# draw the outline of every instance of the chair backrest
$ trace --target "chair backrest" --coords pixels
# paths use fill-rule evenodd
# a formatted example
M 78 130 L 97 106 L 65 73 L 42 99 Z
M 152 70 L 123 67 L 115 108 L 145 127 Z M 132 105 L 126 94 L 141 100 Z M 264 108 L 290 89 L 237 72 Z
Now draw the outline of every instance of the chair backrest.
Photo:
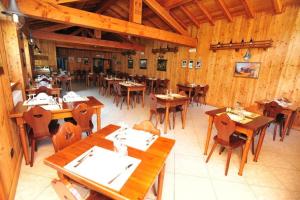
M 263 114 L 264 112 L 264 115 L 269 117 L 276 118 L 278 114 L 280 114 L 281 113 L 283 109 L 276 101 L 271 101 L 273 102 L 270 102 L 266 104 L 265 103 Z
M 157 99 L 154 93 L 150 93 L 149 98 L 150 96 L 150 110 L 152 110 L 156 111 L 157 107 Z
M 55 151 L 56 152 L 57 152 L 74 143 L 80 140 L 81 140 L 82 131 L 80 127 L 80 126 L 77 125 L 77 126 L 69 122 L 67 122 L 60 126 L 58 131 L 52 138 L 53 144 Z
M 187 96 L 186 92 L 182 90 L 182 91 L 179 92 L 179 95 L 186 96 Z
M 51 121 L 51 111 L 46 110 L 39 106 L 35 106 L 28 111 L 24 112 L 23 117 L 26 123 L 33 129 L 33 133 L 35 138 L 41 138 L 46 136 L 50 136 L 49 128 L 48 127 Z
M 135 124 L 133 127 L 133 129 L 147 131 L 145 132 L 149 132 L 156 135 L 160 136 L 160 130 L 156 128 L 155 127 L 152 123 L 151 121 L 145 120 L 138 124 Z
M 113 85 L 114 91 L 116 95 L 121 96 L 122 95 L 121 92 L 121 87 L 119 83 L 118 82 L 114 82 Z
M 72 111 L 73 118 L 74 118 L 78 126 L 79 125 L 81 127 L 82 131 L 86 131 L 90 129 L 90 123 L 93 113 L 93 109 L 92 107 L 88 107 L 87 104 L 83 103 L 81 103 L 77 105 Z
M 209 85 L 205 85 L 202 89 L 204 95 L 206 95 L 207 91 L 208 93 Z
M 51 89 L 46 87 L 47 86 L 40 86 L 35 92 L 36 96 L 37 95 L 40 93 L 46 93 L 48 95 L 52 95 L 52 90 Z
M 198 84 L 195 88 L 195 95 L 198 95 L 202 93 L 203 92 L 203 88 L 199 85 Z
M 217 135 L 218 139 L 219 139 L 229 144 L 230 140 L 230 136 L 235 132 L 236 126 L 235 122 L 231 120 L 227 114 L 225 113 L 222 114 L 218 116 L 215 116 L 214 122 L 217 130 Z

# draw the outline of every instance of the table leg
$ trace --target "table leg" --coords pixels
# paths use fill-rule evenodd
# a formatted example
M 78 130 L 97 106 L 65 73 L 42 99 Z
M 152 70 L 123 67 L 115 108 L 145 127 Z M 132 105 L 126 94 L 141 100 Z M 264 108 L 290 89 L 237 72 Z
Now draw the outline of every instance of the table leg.
M 101 128 L 101 109 L 99 108 L 96 109 L 97 121 L 97 130 L 100 130 Z
M 191 103 L 192 102 L 191 95 L 192 90 L 190 88 L 188 92 L 189 92 L 188 96 L 189 94 L 189 103 Z
M 145 89 L 143 89 L 142 94 L 142 107 L 144 107 L 144 103 L 145 95 Z
M 29 151 L 26 138 L 26 133 L 25 128 L 23 123 L 19 125 L 19 129 L 21 142 L 24 154 L 25 161 L 26 165 L 29 165 L 30 161 L 29 155 Z
M 166 134 L 168 129 L 169 123 L 169 105 L 166 105 L 165 119 L 164 132 Z
M 285 122 L 282 134 L 280 141 L 283 141 L 286 134 L 288 130 L 290 121 L 291 119 L 292 112 L 290 110 L 287 114 L 287 120 L 286 118 Z
M 130 101 L 130 92 L 128 88 L 127 90 L 127 109 L 129 109 Z
M 292 127 L 296 117 L 297 113 L 297 111 L 292 111 L 292 114 L 289 124 L 286 135 L 289 135 L 290 130 Z
M 241 176 L 242 176 L 244 167 L 246 162 L 247 158 L 251 143 L 253 134 L 253 130 L 251 135 L 251 132 L 250 134 L 246 134 L 248 135 L 247 137 L 247 141 L 246 141 L 243 153 L 241 162 L 238 174 Z
M 157 194 L 157 200 L 161 200 L 162 196 L 163 185 L 165 170 L 165 165 L 164 165 L 158 177 L 158 181 Z
M 208 155 L 207 154 L 208 149 L 211 136 L 213 122 L 214 118 L 213 116 L 209 116 L 208 122 L 208 126 L 206 140 L 204 152 L 204 155 Z
M 186 128 L 185 127 L 186 121 L 187 109 L 188 105 L 188 101 L 186 101 L 183 106 L 184 106 L 183 115 L 182 125 L 182 129 Z
M 257 162 L 259 154 L 261 150 L 261 149 L 264 139 L 267 127 L 267 124 L 262 130 L 260 134 L 257 146 L 254 157 L 253 161 Z

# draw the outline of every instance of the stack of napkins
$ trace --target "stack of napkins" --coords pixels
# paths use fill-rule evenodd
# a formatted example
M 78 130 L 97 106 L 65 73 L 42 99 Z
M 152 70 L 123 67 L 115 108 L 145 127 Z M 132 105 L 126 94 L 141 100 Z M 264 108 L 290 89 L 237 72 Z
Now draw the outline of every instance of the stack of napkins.
M 144 151 L 145 151 L 155 142 L 158 137 L 158 135 L 151 134 L 151 133 L 139 130 L 132 129 L 128 129 L 124 130 L 118 129 L 118 130 L 114 132 L 107 136 L 106 135 L 106 139 L 112 141 L 120 139 L 125 144 L 130 147 Z
M 83 154 L 64 166 L 65 169 L 82 177 L 115 190 L 118 191 L 120 190 L 137 167 L 141 161 L 141 160 L 128 156 L 121 156 L 117 153 L 97 146 L 94 146 Z
M 73 102 L 84 101 L 88 101 L 90 100 L 86 97 L 82 97 L 75 93 L 76 92 L 71 91 L 69 92 L 65 95 L 63 97 L 63 101 L 66 102 Z

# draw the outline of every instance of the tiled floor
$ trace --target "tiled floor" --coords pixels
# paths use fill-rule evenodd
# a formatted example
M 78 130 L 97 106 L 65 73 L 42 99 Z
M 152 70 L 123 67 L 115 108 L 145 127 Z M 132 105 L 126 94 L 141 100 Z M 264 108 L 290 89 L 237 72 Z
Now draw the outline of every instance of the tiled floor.
M 180 117 L 178 114 L 175 130 L 171 130 L 164 136 L 172 138 L 176 140 L 176 144 L 168 159 L 164 183 L 163 200 L 184 200 L 235 199 L 281 200 L 293 200 L 300 199 L 300 133 L 292 130 L 290 136 L 286 137 L 285 142 L 272 141 L 272 136 L 273 127 L 270 127 L 266 136 L 258 163 L 252 162 L 252 155 L 249 155 L 248 162 L 245 167 L 243 176 L 238 176 L 238 170 L 240 158 L 240 151 L 235 151 L 231 161 L 228 176 L 224 176 L 226 153 L 225 151 L 222 155 L 214 154 L 208 164 L 205 163 L 206 156 L 203 155 L 208 119 L 204 112 L 214 108 L 209 106 L 198 106 L 194 105 L 189 107 L 187 124 L 185 129 L 181 129 Z M 46 141 L 39 145 L 34 166 L 32 168 L 23 164 L 17 190 L 16 197 L 17 200 L 54 200 L 58 199 L 50 184 L 51 180 L 56 177 L 56 172 L 43 164 L 43 159 L 55 152 L 50 141 Z M 125 105 L 122 110 L 114 105 L 111 97 L 104 97 L 99 95 L 96 88 L 88 89 L 77 84 L 77 90 L 79 94 L 87 96 L 90 95 L 97 97 L 105 106 L 101 115 L 103 126 L 113 123 L 126 122 L 130 127 L 135 123 L 148 118 L 148 107 L 143 108 L 139 105 L 133 109 L 127 110 Z M 162 131 L 163 126 L 159 124 L 159 127 Z

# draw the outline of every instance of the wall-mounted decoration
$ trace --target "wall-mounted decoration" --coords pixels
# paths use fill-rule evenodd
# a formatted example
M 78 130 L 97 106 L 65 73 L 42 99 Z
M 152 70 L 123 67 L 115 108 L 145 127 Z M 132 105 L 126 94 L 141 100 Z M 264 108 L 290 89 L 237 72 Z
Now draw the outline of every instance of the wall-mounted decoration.
M 200 60 L 197 60 L 195 68 L 198 69 L 201 67 L 202 63 L 203 62 L 199 59 Z
M 167 60 L 165 59 L 158 59 L 157 62 L 157 70 L 160 71 L 166 71 L 167 65 Z
M 154 54 L 159 53 L 160 54 L 164 54 L 168 52 L 173 52 L 174 53 L 178 52 L 178 47 L 170 48 L 172 47 L 166 46 L 168 47 L 164 48 L 161 47 L 157 49 L 152 49 L 152 53 Z
M 69 62 L 74 62 L 74 57 L 70 56 L 71 57 L 68 57 Z
M 79 63 L 81 63 L 81 59 L 82 60 L 79 56 L 77 59 L 78 64 Z
M 189 68 L 192 69 L 194 64 L 194 61 L 193 60 L 189 60 Z
M 147 69 L 147 59 L 140 59 L 140 69 Z
M 223 43 L 219 42 L 216 44 L 211 44 L 210 46 L 210 50 L 212 50 L 214 52 L 218 51 L 216 50 L 221 50 L 234 49 L 237 51 L 239 51 L 239 49 L 243 49 L 258 48 L 262 48 L 265 50 L 271 47 L 273 42 L 274 41 L 270 40 L 254 41 L 252 38 L 249 42 L 245 42 L 243 38 L 242 41 L 237 43 L 233 43 L 232 40 L 228 43 Z
M 238 77 L 253 78 L 258 78 L 260 67 L 261 63 L 259 62 L 236 62 L 235 67 L 234 76 Z
M 128 59 L 128 69 L 133 69 L 133 59 Z
M 87 65 L 89 61 L 89 58 L 82 58 L 83 64 Z
M 183 67 L 181 68 L 186 68 L 187 66 L 187 60 L 182 60 L 181 66 Z

